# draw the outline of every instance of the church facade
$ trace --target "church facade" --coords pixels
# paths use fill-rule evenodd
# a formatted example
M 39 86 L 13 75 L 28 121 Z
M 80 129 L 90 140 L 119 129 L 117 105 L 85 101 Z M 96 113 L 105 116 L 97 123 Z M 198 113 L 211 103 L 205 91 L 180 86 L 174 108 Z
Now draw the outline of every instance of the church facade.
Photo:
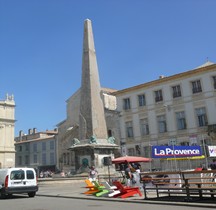
M 15 115 L 15 103 L 13 95 L 12 96 L 6 95 L 6 99 L 4 100 L 0 100 L 0 168 L 14 167 L 15 165 L 15 154 L 14 139 L 14 135 Z

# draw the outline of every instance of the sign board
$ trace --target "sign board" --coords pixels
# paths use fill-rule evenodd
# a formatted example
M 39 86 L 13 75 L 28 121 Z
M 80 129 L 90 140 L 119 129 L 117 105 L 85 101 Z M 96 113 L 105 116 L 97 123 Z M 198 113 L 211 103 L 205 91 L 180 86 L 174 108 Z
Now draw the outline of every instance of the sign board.
M 187 157 L 200 156 L 202 155 L 202 151 L 200 146 L 152 146 L 152 158 L 174 158 Z
M 177 139 L 175 138 L 171 138 L 173 139 L 169 139 L 168 145 L 170 146 L 175 145 L 177 145 Z
M 216 146 L 208 146 L 209 156 L 210 157 L 216 157 Z

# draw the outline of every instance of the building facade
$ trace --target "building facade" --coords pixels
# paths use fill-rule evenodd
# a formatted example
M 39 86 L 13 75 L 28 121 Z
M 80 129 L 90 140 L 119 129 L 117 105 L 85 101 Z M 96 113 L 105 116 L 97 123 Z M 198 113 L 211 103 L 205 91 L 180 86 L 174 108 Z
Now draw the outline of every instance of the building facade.
M 15 151 L 16 149 L 15 163 L 16 167 L 31 167 L 36 169 L 40 172 L 49 170 L 50 171 L 55 171 L 57 167 L 57 163 L 56 159 L 57 149 L 56 136 L 59 132 L 56 130 L 47 131 L 43 132 L 37 132 L 36 128 L 32 129 L 29 129 L 27 135 L 22 132 L 24 131 L 19 131 L 19 136 L 15 138 Z
M 15 115 L 15 103 L 13 95 L 12 96 L 6 95 L 6 99 L 4 100 L 0 100 L 0 168 L 3 168 L 14 167 L 15 163 L 15 154 L 14 139 L 14 135 Z
M 216 145 L 215 131 L 216 119 L 216 65 L 210 62 L 208 62 L 203 65 L 195 69 L 168 77 L 162 76 L 157 80 L 114 92 L 117 100 L 117 111 L 120 112 L 120 117 L 121 151 L 122 155 L 134 155 L 151 157 L 151 146 L 156 145 L 201 145 L 203 149 L 203 154 L 208 157 L 206 145 Z M 178 161 L 175 166 L 181 168 L 193 168 L 202 163 L 207 165 L 209 160 L 205 157 L 203 160 L 193 161 Z M 163 170 L 172 167 L 172 161 L 154 160 L 150 167 Z

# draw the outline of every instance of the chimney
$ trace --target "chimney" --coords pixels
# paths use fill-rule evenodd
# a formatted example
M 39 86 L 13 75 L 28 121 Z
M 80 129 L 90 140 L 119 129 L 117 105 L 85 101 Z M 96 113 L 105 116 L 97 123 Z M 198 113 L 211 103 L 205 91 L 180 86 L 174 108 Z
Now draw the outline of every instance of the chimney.
M 19 133 L 19 137 L 22 137 L 24 134 L 22 130 L 20 130 Z
M 31 135 L 33 132 L 33 130 L 31 129 L 28 130 L 28 135 Z
M 37 133 L 37 129 L 35 128 L 33 128 L 33 134 L 36 134 Z
M 22 130 L 20 130 L 19 133 L 19 138 L 18 136 L 19 141 L 22 141 L 23 139 L 24 134 Z
M 24 134 L 22 130 L 20 130 L 19 133 L 19 141 L 22 141 Z

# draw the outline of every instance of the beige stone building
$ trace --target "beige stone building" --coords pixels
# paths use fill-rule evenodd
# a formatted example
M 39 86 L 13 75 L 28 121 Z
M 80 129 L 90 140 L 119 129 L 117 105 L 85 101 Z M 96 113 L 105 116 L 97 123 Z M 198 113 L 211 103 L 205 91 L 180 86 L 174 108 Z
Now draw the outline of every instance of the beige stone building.
M 13 95 L 12 96 L 6 95 L 6 99 L 4 100 L 0 100 L 0 168 L 14 167 L 15 165 L 15 154 L 14 139 L 14 135 L 15 115 L 15 103 Z
M 124 89 L 113 93 L 117 100 L 117 110 L 120 114 L 119 123 L 120 121 L 121 145 L 121 149 L 122 155 L 135 155 L 151 157 L 151 145 L 202 145 L 204 156 L 208 156 L 207 145 L 216 145 L 215 131 L 216 123 L 216 65 L 208 61 L 203 65 L 192 70 L 186 71 L 182 73 L 171 76 L 160 76 L 157 80 Z M 152 161 L 150 168 L 165 169 L 169 167 L 193 168 L 201 164 L 207 164 L 211 159 L 205 159 L 194 161 L 180 161 L 173 163 L 173 161 L 166 161 L 161 159 Z

